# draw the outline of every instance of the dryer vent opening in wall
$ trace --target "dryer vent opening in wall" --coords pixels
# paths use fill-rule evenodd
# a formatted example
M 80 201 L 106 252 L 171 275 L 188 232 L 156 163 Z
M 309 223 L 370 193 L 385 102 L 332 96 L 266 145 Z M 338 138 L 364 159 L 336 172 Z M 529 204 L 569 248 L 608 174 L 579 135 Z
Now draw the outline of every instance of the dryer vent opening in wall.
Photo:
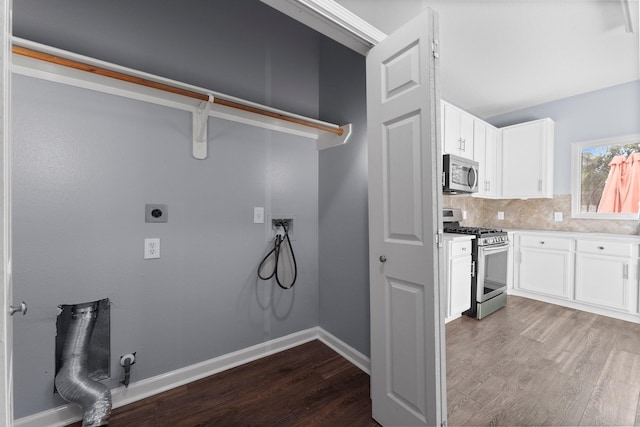
M 74 308 L 80 306 L 97 304 L 97 314 L 93 331 L 89 343 L 87 370 L 88 377 L 92 380 L 97 381 L 110 378 L 110 306 L 109 299 L 104 299 L 97 301 L 70 305 L 66 304 L 58 306 L 61 310 L 57 318 L 56 324 L 57 336 L 56 334 L 55 363 L 56 375 L 62 366 L 62 354 L 65 341 L 72 318 Z M 54 392 L 58 392 L 57 391 L 54 385 Z

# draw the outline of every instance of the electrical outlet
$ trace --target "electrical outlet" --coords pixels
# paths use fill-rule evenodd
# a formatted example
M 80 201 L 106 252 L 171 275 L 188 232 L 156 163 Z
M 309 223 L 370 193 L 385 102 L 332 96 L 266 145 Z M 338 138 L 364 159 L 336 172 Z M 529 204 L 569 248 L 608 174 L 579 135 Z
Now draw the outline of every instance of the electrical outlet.
M 160 258 L 160 238 L 145 238 L 144 243 L 144 259 L 155 259 Z
M 554 220 L 558 222 L 561 221 L 563 221 L 563 213 L 561 212 L 554 212 Z
M 504 220 L 504 212 L 498 212 L 497 216 L 498 220 Z

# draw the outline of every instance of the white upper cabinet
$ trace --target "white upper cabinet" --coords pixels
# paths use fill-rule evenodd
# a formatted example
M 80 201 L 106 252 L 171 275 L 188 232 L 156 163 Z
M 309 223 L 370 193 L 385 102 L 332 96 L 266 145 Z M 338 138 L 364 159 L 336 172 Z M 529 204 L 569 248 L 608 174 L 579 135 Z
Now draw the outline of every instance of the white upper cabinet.
M 489 124 L 479 119 L 474 119 L 474 160 L 479 163 L 479 168 L 478 173 L 479 177 L 478 184 L 478 192 L 472 196 L 488 198 L 496 198 L 497 194 L 497 172 L 496 168 L 497 160 L 497 140 L 498 130 Z
M 474 117 L 462 110 L 450 104 L 442 101 L 443 141 L 443 152 L 449 154 L 455 155 L 470 159 L 474 158 Z
M 501 161 L 501 181 L 502 185 L 501 198 L 553 198 L 553 163 L 554 123 L 550 118 L 546 118 L 502 128 Z

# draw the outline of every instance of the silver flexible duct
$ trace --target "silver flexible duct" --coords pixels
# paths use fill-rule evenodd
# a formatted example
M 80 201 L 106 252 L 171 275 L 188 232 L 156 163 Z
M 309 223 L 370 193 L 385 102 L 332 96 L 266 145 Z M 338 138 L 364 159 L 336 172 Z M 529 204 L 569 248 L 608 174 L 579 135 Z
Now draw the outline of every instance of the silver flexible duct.
M 84 411 L 83 422 L 83 427 L 97 427 L 107 425 L 112 406 L 110 389 L 103 384 L 88 377 L 87 366 L 90 339 L 95 325 L 98 307 L 97 302 L 73 306 L 71 319 L 65 339 L 61 357 L 62 366 L 55 378 L 55 385 L 60 395 L 66 400 L 80 405 Z

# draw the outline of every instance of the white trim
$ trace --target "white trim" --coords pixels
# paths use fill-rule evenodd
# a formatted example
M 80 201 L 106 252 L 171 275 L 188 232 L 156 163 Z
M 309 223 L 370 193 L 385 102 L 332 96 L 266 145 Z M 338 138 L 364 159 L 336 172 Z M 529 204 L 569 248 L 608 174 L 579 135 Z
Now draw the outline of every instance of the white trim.
M 599 307 L 573 300 L 569 300 L 545 295 L 516 288 L 507 290 L 508 295 L 516 296 L 544 302 L 561 306 L 582 311 L 600 315 L 639 324 L 640 324 L 640 316 L 637 314 L 629 312 L 622 312 L 614 309 L 610 309 L 603 307 Z
M 198 100 L 131 83 L 126 82 L 15 54 L 11 69 L 13 73 L 125 97 L 191 112 L 195 112 L 200 104 Z M 336 124 L 330 123 L 281 110 L 200 87 L 169 79 L 59 49 L 15 37 L 12 44 L 71 60 L 118 72 L 187 90 L 200 93 L 207 93 L 214 97 L 232 101 L 280 115 L 335 129 L 341 128 Z M 316 140 L 327 132 L 290 122 L 215 104 L 210 107 L 209 115 L 215 117 L 305 137 Z
M 297 346 L 318 339 L 365 372 L 369 374 L 370 359 L 362 354 L 320 327 L 314 327 L 211 359 L 160 375 L 133 383 L 128 388 L 120 387 L 112 390 L 113 409 L 117 408 L 149 397 L 177 387 L 256 360 Z M 45 425 L 51 427 L 63 427 L 82 419 L 82 412 L 76 404 L 68 404 L 62 406 L 21 418 L 15 421 L 15 427 L 40 427 Z
M 605 145 L 617 145 L 634 144 L 640 142 L 640 134 L 632 134 L 623 136 L 578 142 L 572 143 L 571 148 L 571 206 L 572 210 L 571 214 L 571 218 L 582 219 L 611 220 L 640 220 L 640 207 L 638 213 L 595 213 L 581 212 L 580 200 L 581 188 L 581 149 L 586 148 L 595 147 Z
M 322 328 L 318 327 L 318 339 L 326 345 L 331 348 L 354 365 L 370 376 L 370 358 L 359 352 Z
M 8 306 L 13 303 L 12 269 L 11 216 L 11 108 L 11 75 L 10 71 L 11 63 L 12 4 L 11 0 L 1 0 L 0 5 L 0 149 L 0 175 L 2 179 L 0 186 L 0 213 L 2 223 L 0 231 L 1 246 L 0 253 L 0 280 L 2 288 L 0 292 L 0 353 L 0 425 L 12 426 L 13 420 L 13 334 L 12 319 L 8 312 Z
M 387 35 L 344 7 L 332 0 L 260 0 L 264 3 L 323 34 L 365 56 L 369 49 L 385 39 Z

